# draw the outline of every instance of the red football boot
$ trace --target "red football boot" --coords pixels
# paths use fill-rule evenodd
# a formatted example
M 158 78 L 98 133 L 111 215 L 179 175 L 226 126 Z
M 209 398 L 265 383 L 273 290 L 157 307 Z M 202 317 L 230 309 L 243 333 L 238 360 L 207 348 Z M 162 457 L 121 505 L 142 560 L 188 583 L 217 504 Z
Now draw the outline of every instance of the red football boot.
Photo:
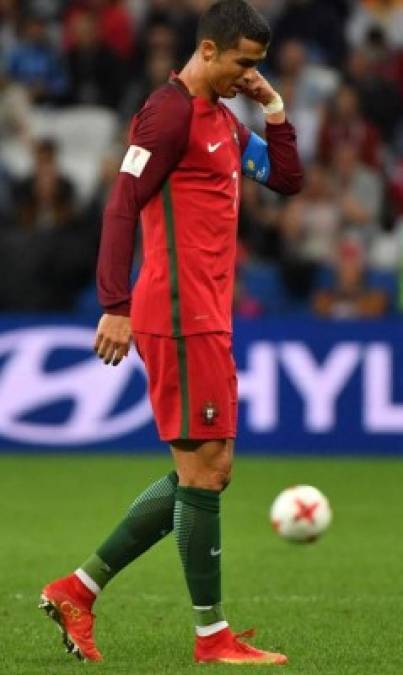
M 80 660 L 86 660 L 99 661 L 103 659 L 95 644 L 92 633 L 95 616 L 90 610 L 96 597 L 80 580 L 76 575 L 72 574 L 66 577 L 56 580 L 43 588 L 39 608 L 44 609 L 48 616 L 57 623 L 62 634 L 62 640 L 68 653 L 75 655 Z
M 228 627 L 208 637 L 196 637 L 196 641 L 194 655 L 195 661 L 199 663 L 224 663 L 238 665 L 285 665 L 288 660 L 286 656 L 278 653 L 274 653 L 257 649 L 241 641 L 239 638 L 244 637 L 251 637 L 254 633 L 253 629 L 239 633 L 233 633 Z

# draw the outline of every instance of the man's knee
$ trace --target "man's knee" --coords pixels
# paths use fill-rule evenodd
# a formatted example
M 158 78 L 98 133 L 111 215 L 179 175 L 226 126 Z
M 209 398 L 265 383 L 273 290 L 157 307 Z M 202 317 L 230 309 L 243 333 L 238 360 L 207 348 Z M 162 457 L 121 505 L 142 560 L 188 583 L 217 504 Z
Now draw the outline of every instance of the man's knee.
M 213 470 L 213 478 L 217 487 L 215 488 L 221 492 L 229 485 L 231 480 L 232 466 L 232 458 L 227 455 L 223 459 L 216 471 Z
M 210 472 L 206 474 L 205 479 L 207 482 L 211 483 L 210 489 L 221 492 L 228 486 L 231 480 L 231 463 L 223 464 L 223 465 L 216 469 L 213 468 Z
M 218 442 L 206 443 L 201 446 L 193 453 L 185 455 L 181 452 L 178 458 L 178 452 L 175 453 L 180 484 L 190 487 L 213 490 L 219 492 L 223 491 L 230 484 L 231 476 L 233 448 L 231 442 Z
M 187 487 L 191 487 L 212 490 L 219 492 L 222 492 L 229 484 L 231 480 L 231 466 L 227 467 L 222 467 L 218 468 L 206 467 L 194 473 L 185 473 L 183 477 L 179 476 L 179 480 L 180 484 L 186 484 Z
M 221 492 L 225 490 L 229 485 L 231 483 L 232 477 L 232 466 L 229 471 L 225 477 L 223 482 L 222 485 Z

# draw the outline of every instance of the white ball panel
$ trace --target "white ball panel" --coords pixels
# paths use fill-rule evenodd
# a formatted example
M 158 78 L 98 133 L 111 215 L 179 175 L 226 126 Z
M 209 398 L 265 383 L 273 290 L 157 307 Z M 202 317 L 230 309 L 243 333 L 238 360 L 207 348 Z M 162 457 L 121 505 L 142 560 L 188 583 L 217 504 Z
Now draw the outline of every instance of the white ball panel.
M 312 541 L 324 532 L 330 524 L 332 517 L 332 513 L 328 500 L 317 488 L 307 485 L 299 485 L 288 488 L 279 494 L 273 503 L 270 512 L 270 519 L 275 530 L 284 538 L 296 541 Z

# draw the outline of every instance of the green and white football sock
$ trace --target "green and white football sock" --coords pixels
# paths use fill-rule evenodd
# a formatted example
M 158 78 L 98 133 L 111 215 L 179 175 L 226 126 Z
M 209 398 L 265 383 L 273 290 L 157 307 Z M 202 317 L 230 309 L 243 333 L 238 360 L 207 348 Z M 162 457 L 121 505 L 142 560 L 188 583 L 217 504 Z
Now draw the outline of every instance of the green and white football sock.
M 178 480 L 176 472 L 171 473 L 152 484 L 138 497 L 130 507 L 126 516 L 112 533 L 90 558 L 85 561 L 75 572 L 76 576 L 95 594 L 99 593 L 116 574 L 156 543 L 172 531 L 175 496 Z
M 174 530 L 195 615 L 196 633 L 200 636 L 208 636 L 228 626 L 224 614 L 221 603 L 221 554 L 220 531 L 220 493 L 215 491 L 196 488 L 179 486 L 177 489 L 174 513 Z
M 196 634 L 201 637 L 207 637 L 229 626 L 228 623 L 225 619 L 224 613 L 221 602 L 220 602 L 212 606 L 193 606 L 196 626 Z
M 111 568 L 94 552 L 78 569 L 76 569 L 74 573 L 89 590 L 97 596 L 104 587 L 113 576 Z

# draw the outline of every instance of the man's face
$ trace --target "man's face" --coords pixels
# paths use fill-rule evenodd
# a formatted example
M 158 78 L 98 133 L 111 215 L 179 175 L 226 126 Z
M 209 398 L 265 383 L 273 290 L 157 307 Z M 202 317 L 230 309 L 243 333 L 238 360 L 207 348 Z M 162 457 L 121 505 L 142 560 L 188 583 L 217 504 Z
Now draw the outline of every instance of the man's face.
M 250 76 L 264 59 L 268 50 L 261 44 L 245 38 L 241 38 L 236 48 L 232 48 L 224 51 L 219 51 L 213 41 L 207 40 L 201 42 L 200 49 L 206 65 L 208 81 L 211 87 L 218 97 L 229 98 L 233 98 L 240 92 Z

